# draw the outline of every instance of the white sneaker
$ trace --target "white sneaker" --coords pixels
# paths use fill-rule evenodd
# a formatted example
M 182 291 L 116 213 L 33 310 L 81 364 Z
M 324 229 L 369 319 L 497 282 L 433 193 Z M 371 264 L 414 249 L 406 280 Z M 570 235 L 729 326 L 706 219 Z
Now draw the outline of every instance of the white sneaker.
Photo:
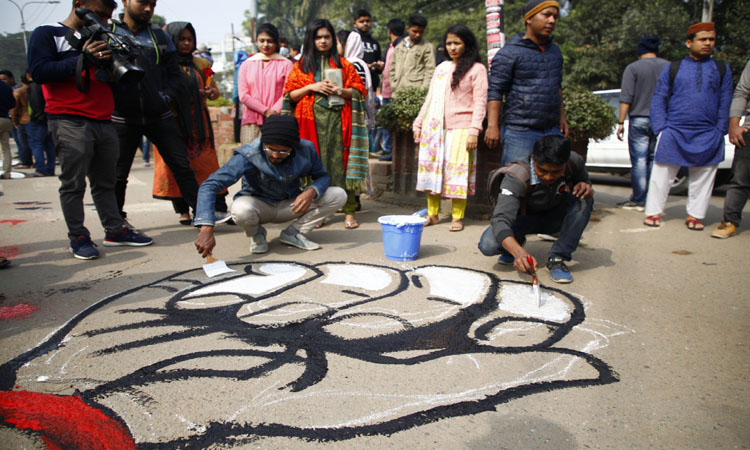
M 282 231 L 280 235 L 280 241 L 285 244 L 296 247 L 300 249 L 307 250 L 316 250 L 321 248 L 320 245 L 307 239 L 304 235 L 298 232 L 294 235 L 287 234 L 285 231 Z
M 250 249 L 251 253 L 256 254 L 261 254 L 269 252 L 269 247 L 266 238 L 266 233 L 265 229 L 261 226 L 256 233 L 251 239 Z
M 225 223 L 232 219 L 232 217 L 231 213 L 227 212 L 215 211 L 215 223 L 216 225 Z

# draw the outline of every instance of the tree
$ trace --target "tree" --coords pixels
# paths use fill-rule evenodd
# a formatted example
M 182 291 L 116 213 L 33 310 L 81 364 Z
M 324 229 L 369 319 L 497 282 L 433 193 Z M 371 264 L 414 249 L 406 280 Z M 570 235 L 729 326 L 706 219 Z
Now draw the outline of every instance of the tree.
M 21 75 L 27 70 L 27 63 L 26 59 L 22 33 L 18 33 L 0 35 L 0 69 L 5 70 L 10 70 L 14 75 L 16 80 L 20 82 Z

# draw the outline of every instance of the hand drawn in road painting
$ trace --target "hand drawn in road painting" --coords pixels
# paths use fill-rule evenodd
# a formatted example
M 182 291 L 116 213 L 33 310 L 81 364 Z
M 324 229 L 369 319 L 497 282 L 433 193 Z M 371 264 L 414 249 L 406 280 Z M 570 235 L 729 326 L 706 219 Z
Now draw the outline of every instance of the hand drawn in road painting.
M 537 308 L 529 286 L 499 279 L 493 274 L 457 267 L 427 266 L 404 270 L 368 264 L 262 262 L 232 265 L 238 272 L 211 281 L 200 271 L 188 271 L 106 298 L 84 311 L 36 347 L 0 367 L 0 417 L 20 429 L 31 429 L 32 419 L 42 422 L 37 430 L 49 445 L 70 444 L 79 426 L 75 419 L 80 413 L 95 423 L 99 419 L 133 447 L 204 447 L 210 444 L 238 444 L 263 436 L 292 437 L 315 440 L 343 440 L 362 435 L 387 435 L 446 418 L 488 412 L 511 400 L 541 391 L 616 383 L 617 373 L 590 352 L 607 345 L 610 337 L 626 332 L 622 326 L 603 320 L 586 320 L 582 300 L 557 289 L 545 288 L 543 308 Z

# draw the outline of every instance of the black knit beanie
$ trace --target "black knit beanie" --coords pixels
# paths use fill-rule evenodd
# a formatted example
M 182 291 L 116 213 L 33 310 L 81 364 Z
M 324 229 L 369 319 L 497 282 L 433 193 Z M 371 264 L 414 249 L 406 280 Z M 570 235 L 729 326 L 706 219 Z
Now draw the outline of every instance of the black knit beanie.
M 636 53 L 637 56 L 640 56 L 646 53 L 654 53 L 658 55 L 660 40 L 657 36 L 646 36 L 641 38 L 637 46 Z
M 283 115 L 278 114 L 267 117 L 261 127 L 261 139 L 264 144 L 270 144 L 279 145 L 292 148 L 296 146 L 299 142 L 299 130 L 298 123 L 295 117 L 290 115 Z

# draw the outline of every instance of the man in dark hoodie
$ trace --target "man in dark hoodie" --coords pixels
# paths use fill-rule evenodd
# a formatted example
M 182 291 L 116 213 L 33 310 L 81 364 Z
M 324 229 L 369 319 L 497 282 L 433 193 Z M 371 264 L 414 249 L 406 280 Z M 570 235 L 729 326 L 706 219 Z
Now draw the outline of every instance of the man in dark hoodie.
M 568 126 L 565 118 L 561 91 L 563 58 L 559 47 L 552 42 L 552 36 L 559 14 L 559 2 L 550 0 L 530 0 L 523 8 L 526 33 L 514 35 L 503 48 L 498 51 L 492 59 L 488 92 L 488 124 L 484 140 L 491 149 L 503 142 L 502 164 L 529 158 L 535 143 L 542 136 L 554 134 L 568 136 Z M 500 129 L 501 111 L 503 124 Z
M 190 168 L 184 143 L 177 123 L 171 113 L 170 100 L 183 95 L 188 95 L 183 84 L 177 60 L 177 52 L 171 38 L 161 29 L 150 22 L 156 5 L 156 0 L 122 0 L 124 11 L 119 21 L 113 20 L 112 29 L 116 34 L 129 36 L 139 44 L 139 54 L 136 62 L 145 72 L 143 79 L 137 83 L 120 83 L 113 85 L 115 108 L 112 118 L 119 140 L 119 159 L 117 165 L 116 191 L 118 206 L 123 219 L 127 216 L 123 209 L 129 173 L 137 150 L 141 144 L 144 135 L 154 144 L 174 176 L 184 200 L 194 211 L 196 206 L 198 186 L 194 173 Z

